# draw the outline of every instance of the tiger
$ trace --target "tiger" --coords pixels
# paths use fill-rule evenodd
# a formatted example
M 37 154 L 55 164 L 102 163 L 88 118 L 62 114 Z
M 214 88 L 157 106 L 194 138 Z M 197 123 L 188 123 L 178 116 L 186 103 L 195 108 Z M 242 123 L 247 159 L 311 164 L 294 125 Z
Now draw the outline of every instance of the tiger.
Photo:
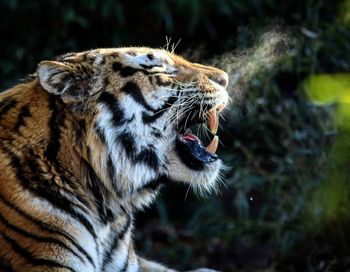
M 217 134 L 220 114 L 228 103 L 228 74 L 217 68 L 191 62 L 181 56 L 162 48 L 155 49 L 144 47 L 123 47 L 98 49 L 69 53 L 39 63 L 35 72 L 14 86 L 0 94 L 0 271 L 8 271 L 133 272 L 137 271 L 168 272 L 177 271 L 157 262 L 151 261 L 136 254 L 133 240 L 134 214 L 153 203 L 162 186 L 175 182 L 186 184 L 200 194 L 207 194 L 217 188 L 224 165 L 216 153 L 219 141 Z M 207 127 L 212 135 L 212 140 L 206 147 L 190 128 L 198 125 Z M 191 271 L 216 271 L 206 268 L 199 268 Z

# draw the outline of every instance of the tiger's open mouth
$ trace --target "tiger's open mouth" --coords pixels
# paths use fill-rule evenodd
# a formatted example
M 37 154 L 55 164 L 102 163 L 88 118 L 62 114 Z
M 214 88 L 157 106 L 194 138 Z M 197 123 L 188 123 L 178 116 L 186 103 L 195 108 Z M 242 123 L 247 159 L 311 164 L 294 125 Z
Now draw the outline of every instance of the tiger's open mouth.
M 176 140 L 176 149 L 179 156 L 184 163 L 194 170 L 202 170 L 206 164 L 216 161 L 219 157 L 216 155 L 217 147 L 218 149 L 219 138 L 216 134 L 218 129 L 219 123 L 219 117 L 218 113 L 223 110 L 224 106 L 225 105 L 221 104 L 214 107 L 207 111 L 203 116 L 199 116 L 198 111 L 194 111 L 188 115 L 179 122 L 179 133 Z M 200 124 L 206 124 L 212 134 L 213 138 L 209 145 L 205 147 L 199 137 L 193 134 L 189 127 Z

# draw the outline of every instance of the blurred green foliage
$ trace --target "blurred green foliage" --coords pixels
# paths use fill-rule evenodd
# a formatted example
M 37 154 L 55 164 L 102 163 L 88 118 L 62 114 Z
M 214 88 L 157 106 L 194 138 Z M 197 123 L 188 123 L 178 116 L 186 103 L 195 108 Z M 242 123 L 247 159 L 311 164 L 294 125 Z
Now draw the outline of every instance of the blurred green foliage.
M 349 84 L 350 56 L 349 1 L 315 0 L 195 0 L 113 1 L 82 0 L 70 1 L 48 0 L 44 1 L 0 0 L 1 33 L 0 58 L 0 86 L 4 89 L 35 69 L 38 62 L 62 53 L 100 47 L 111 47 L 137 45 L 160 47 L 166 43 L 166 35 L 175 43 L 181 38 L 177 53 L 191 52 L 190 56 L 204 62 L 215 56 L 237 48 L 243 50 L 252 45 L 268 25 L 278 24 L 292 34 L 295 43 L 288 56 L 275 70 L 268 67 L 253 77 L 244 88 L 244 99 L 232 105 L 219 132 L 223 144 L 220 155 L 230 169 L 226 173 L 226 186 L 221 186 L 221 194 L 207 199 L 200 199 L 190 193 L 186 198 L 187 188 L 176 185 L 167 186 L 157 205 L 140 215 L 137 222 L 136 245 L 143 254 L 178 268 L 191 268 L 199 266 L 208 266 L 227 271 L 350 271 L 350 242 L 347 233 L 349 226 L 350 190 L 348 172 L 349 162 Z
M 323 181 L 317 189 L 313 192 L 311 200 L 307 205 L 308 213 L 314 223 L 321 227 L 323 232 L 331 231 L 335 228 L 332 234 L 333 238 L 339 241 L 345 242 L 345 251 L 346 249 L 346 227 L 350 222 L 350 215 L 348 211 L 350 204 L 350 175 L 347 174 L 350 163 L 350 147 L 349 143 L 350 133 L 350 106 L 349 101 L 350 81 L 350 77 L 348 73 L 339 74 L 324 74 L 312 75 L 306 81 L 304 88 L 310 100 L 317 103 L 337 103 L 337 108 L 335 112 L 338 133 L 328 157 L 329 161 L 324 170 L 324 177 Z

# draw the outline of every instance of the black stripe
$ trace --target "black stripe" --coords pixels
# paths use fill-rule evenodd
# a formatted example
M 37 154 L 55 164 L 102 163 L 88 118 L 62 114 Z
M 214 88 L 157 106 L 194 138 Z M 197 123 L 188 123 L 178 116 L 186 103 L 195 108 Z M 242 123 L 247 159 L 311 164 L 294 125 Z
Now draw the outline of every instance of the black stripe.
M 82 59 L 83 61 L 87 61 L 88 55 L 89 52 L 84 52 L 82 55 Z
M 126 272 L 128 268 L 129 264 L 129 252 L 128 250 L 128 254 L 124 264 L 121 270 L 119 271 L 122 272 Z
M 113 259 L 113 254 L 114 252 L 117 248 L 119 244 L 119 241 L 122 240 L 129 229 L 131 225 L 131 221 L 132 219 L 130 215 L 126 215 L 128 216 L 126 224 L 120 232 L 115 232 L 110 246 L 107 252 L 105 252 L 102 264 L 101 272 L 105 271 L 106 267 Z
M 120 62 L 114 62 L 112 65 L 112 67 L 113 71 L 118 72 L 122 69 L 123 66 L 122 65 Z
M 139 69 L 127 66 L 122 66 L 120 71 L 119 71 L 121 76 L 124 77 L 129 77 L 134 75 L 135 73 L 140 72 L 145 75 L 151 75 L 159 73 L 160 72 L 151 72 L 143 69 Z
M 138 54 L 134 51 L 129 51 L 126 53 L 132 56 L 136 56 Z
M 56 227 L 50 224 L 48 224 L 36 218 L 35 218 L 28 214 L 18 207 L 14 205 L 8 201 L 0 195 L 0 201 L 1 201 L 7 206 L 11 209 L 15 211 L 20 215 L 25 218 L 32 223 L 33 223 L 44 231 L 49 232 L 49 233 L 61 236 L 68 240 L 71 243 L 88 259 L 91 264 L 95 267 L 95 265 L 92 258 L 75 240 L 71 235 Z
M 127 155 L 130 159 L 136 162 L 143 163 L 148 166 L 155 170 L 157 170 L 159 165 L 159 159 L 155 151 L 154 152 L 154 147 L 150 146 L 151 147 L 144 148 L 139 152 L 141 153 L 136 154 L 135 141 L 135 140 L 132 134 L 128 132 L 124 132 L 117 136 L 116 140 L 119 141 L 124 148 Z
M 26 160 L 27 164 L 30 169 L 31 174 L 32 172 L 32 177 L 31 182 L 36 182 L 41 181 L 39 182 L 39 186 L 43 187 L 43 191 L 46 188 L 44 183 L 43 182 L 43 177 L 37 175 L 41 170 L 40 165 L 36 162 L 41 160 L 41 159 L 37 154 L 36 155 L 32 149 L 28 149 L 26 153 L 30 155 L 26 158 Z M 90 203 L 89 203 L 85 197 L 80 194 L 75 194 L 71 192 L 67 191 L 65 191 L 66 193 L 70 195 L 74 198 L 77 198 L 80 202 L 79 204 L 77 203 L 74 204 L 76 208 L 78 208 L 84 212 L 89 214 L 89 210 L 85 207 L 88 207 Z M 74 191 L 77 190 L 77 184 L 68 177 L 65 177 L 59 163 L 55 164 L 56 170 L 60 171 L 61 174 L 59 176 L 60 178 L 63 182 L 68 184 Z M 53 186 L 50 186 L 46 189 L 51 190 L 55 193 L 59 193 L 57 187 Z M 48 182 L 52 182 L 52 184 L 56 184 L 53 180 L 54 177 L 52 177 L 51 180 L 45 180 Z M 69 175 L 72 176 L 72 174 Z
M 141 67 L 145 69 L 151 69 L 155 67 L 162 67 L 162 65 L 152 65 L 140 64 Z
M 49 103 L 49 107 L 52 111 L 48 126 L 49 126 L 50 130 L 50 139 L 47 147 L 44 154 L 48 160 L 52 163 L 55 168 L 57 173 L 61 173 L 59 177 L 63 180 L 62 181 L 68 184 L 73 190 L 77 189 L 77 185 L 70 180 L 70 179 L 63 176 L 64 171 L 61 168 L 61 166 L 57 158 L 57 156 L 60 150 L 61 145 L 60 140 L 62 127 L 64 127 L 65 119 L 65 115 L 66 109 L 62 108 L 63 102 L 59 97 L 50 94 Z M 86 205 L 88 203 L 80 197 L 76 196 L 82 203 Z M 35 171 L 32 172 L 35 173 Z
M 29 105 L 24 105 L 20 110 L 17 121 L 15 125 L 14 130 L 18 131 L 19 130 L 21 126 L 25 126 L 24 118 L 32 116 L 31 115 L 31 113 L 29 109 Z
M 168 108 L 169 108 L 179 99 L 175 97 L 170 97 L 164 104 L 161 108 L 154 110 L 155 113 L 152 115 L 147 114 L 149 113 L 143 112 L 142 117 L 143 122 L 148 124 L 154 122 L 164 114 Z
M 112 65 L 112 67 L 113 71 L 118 72 L 119 72 L 120 76 L 125 77 L 129 77 L 134 75 L 135 73 L 140 72 L 145 75 L 151 75 L 158 74 L 160 73 L 156 71 L 152 72 L 143 69 L 139 69 L 128 66 L 124 66 L 119 62 L 114 62 Z
M 103 84 L 101 88 L 101 91 L 106 90 L 108 86 L 110 83 L 110 82 L 109 78 L 106 77 L 103 82 Z
M 86 131 L 86 120 L 84 119 L 77 119 L 74 127 L 76 138 L 79 142 L 80 139 L 80 141 L 84 138 Z
M 106 92 L 102 92 L 99 98 L 99 102 L 100 102 L 107 106 L 108 109 L 111 113 L 112 111 L 113 119 L 112 121 L 114 126 L 119 126 L 124 124 L 126 120 L 125 119 L 124 112 L 120 106 L 119 107 L 119 103 L 116 97 L 110 93 Z
M 107 57 L 103 56 L 101 62 L 98 64 L 102 65 L 106 63 L 106 58 Z
M 9 261 L 5 260 L 4 258 L 0 256 L 0 271 L 3 272 L 13 272 L 15 271 L 10 264 Z M 1 238 L 1 234 L 0 236 Z
M 94 129 L 98 137 L 104 146 L 105 144 L 106 146 L 106 140 L 105 135 L 104 135 L 102 130 L 97 123 L 94 123 Z
M 134 100 L 136 102 L 141 105 L 146 109 L 150 111 L 155 112 L 155 110 L 149 105 L 148 104 L 145 99 L 140 88 L 135 82 L 130 81 L 126 83 L 121 89 L 123 92 L 131 96 Z
M 99 252 L 99 247 L 96 241 L 97 236 L 93 226 L 89 219 L 82 214 L 76 211 L 75 208 L 79 208 L 84 214 L 89 214 L 90 210 L 85 207 L 89 207 L 90 205 L 85 198 L 85 196 L 78 195 L 70 192 L 66 192 L 80 201 L 80 203 L 74 202 L 69 198 L 62 195 L 59 188 L 55 186 L 55 182 L 51 182 L 52 186 L 47 186 L 46 182 L 42 182 L 41 177 L 37 177 L 36 174 L 40 172 L 40 168 L 36 161 L 31 158 L 35 158 L 35 154 L 29 150 L 30 158 L 26 160 L 31 169 L 32 173 L 34 173 L 31 182 L 36 181 L 40 181 L 36 186 L 34 190 L 30 190 L 37 196 L 43 198 L 50 202 L 54 206 L 67 213 L 74 218 L 79 221 L 92 236 L 94 239 L 97 252 Z M 67 178 L 61 174 L 61 178 L 63 182 L 67 183 L 71 188 L 76 189 L 75 187 L 77 183 L 71 182 L 70 178 Z M 57 161 L 56 168 L 63 172 L 60 166 Z M 95 267 L 94 263 L 91 264 Z
M 17 253 L 26 259 L 26 261 L 36 266 L 47 266 L 51 268 L 64 268 L 68 270 L 73 272 L 77 272 L 77 271 L 68 266 L 64 265 L 52 260 L 49 260 L 41 258 L 36 258 L 35 256 L 20 245 L 14 240 L 8 236 L 4 234 L 2 234 L 2 236 L 6 242 L 10 244 L 15 252 Z
M 73 128 L 75 136 L 75 140 L 77 143 L 80 149 L 83 149 L 84 147 L 86 131 L 86 120 L 84 119 L 76 119 L 76 121 Z
M 50 132 L 50 138 L 49 143 L 45 152 L 45 156 L 46 156 L 48 160 L 52 161 L 57 164 L 57 156 L 59 152 L 60 148 L 60 144 L 61 126 L 63 126 L 65 119 L 65 112 L 63 109 L 59 110 L 57 105 L 56 103 L 60 99 L 56 96 L 52 95 L 50 95 L 49 102 L 49 108 L 52 110 L 51 115 L 48 126 L 49 126 Z
M 42 160 L 30 147 L 26 153 L 30 155 L 26 159 L 27 164 L 32 174 L 32 182 L 38 181 L 44 179 L 36 174 L 41 171 L 41 166 L 36 162 Z M 70 173 L 68 171 L 64 174 L 64 172 L 61 167 L 61 166 L 57 160 L 53 163 L 57 171 L 59 171 L 60 175 L 56 174 L 62 181 L 62 182 L 67 183 L 75 192 L 78 188 L 78 183 L 74 181 L 75 177 Z M 75 194 L 71 192 L 66 191 L 66 193 L 70 195 L 74 198 L 77 198 L 81 203 L 75 203 L 75 207 L 81 210 L 86 213 L 89 213 L 89 210 L 85 207 L 89 207 L 89 203 L 85 197 L 80 194 Z M 53 190 L 56 194 L 58 188 L 53 186 L 49 186 L 47 190 Z M 45 191 L 45 185 L 40 182 L 40 186 L 43 186 Z M 52 184 L 56 184 L 53 180 L 53 176 L 51 179 Z M 69 175 L 68 178 L 64 175 Z
M 128 77 L 132 76 L 136 73 L 141 71 L 143 70 L 136 69 L 131 67 L 125 66 L 121 68 L 119 72 L 122 77 Z
M 49 103 L 49 108 L 52 110 L 51 115 L 49 122 L 50 134 L 50 138 L 49 143 L 45 151 L 45 155 L 48 160 L 52 162 L 56 169 L 57 173 L 61 173 L 60 177 L 64 183 L 66 183 L 74 190 L 78 189 L 76 184 L 69 179 L 71 178 L 67 178 L 62 174 L 66 171 L 63 171 L 59 162 L 57 158 L 58 152 L 59 154 L 61 143 L 60 145 L 61 130 L 64 126 L 65 120 L 65 115 L 66 109 L 59 107 L 64 104 L 59 97 L 50 94 Z M 73 209 L 77 207 L 77 205 L 71 205 L 70 200 L 62 196 L 56 187 L 52 186 L 44 186 L 41 182 L 40 185 L 35 191 L 37 195 L 46 199 L 54 205 L 64 211 L 70 214 L 81 222 L 91 234 L 96 239 L 96 234 L 91 223 L 82 215 L 78 213 Z M 81 197 L 75 195 L 79 201 L 85 205 L 88 205 L 87 201 Z M 32 172 L 37 173 L 35 170 L 35 165 L 31 164 Z M 80 206 L 80 209 L 87 211 L 86 210 Z M 18 169 L 18 166 L 14 168 Z M 52 197 L 48 197 L 49 194 Z
M 90 233 L 96 240 L 96 236 L 97 237 L 94 229 L 91 223 L 86 217 L 79 213 L 73 209 L 77 206 L 73 203 L 71 203 L 71 200 L 61 195 L 59 189 L 51 183 L 49 187 L 45 182 L 41 182 L 40 178 L 36 179 L 40 182 L 34 182 L 30 180 L 25 176 L 22 165 L 19 158 L 15 155 L 12 151 L 5 147 L 2 148 L 8 155 L 11 160 L 11 165 L 14 169 L 17 177 L 23 187 L 31 192 L 36 196 L 46 200 L 54 206 L 65 212 L 71 216 L 79 221 Z M 40 173 L 38 171 L 33 173 Z
M 115 171 L 113 162 L 111 157 L 108 153 L 107 158 L 107 167 L 108 175 L 113 184 L 114 188 L 116 184 L 115 183 Z
M 17 105 L 17 101 L 13 99 L 6 99 L 0 102 L 0 118 L 4 115 L 10 110 Z
M 163 135 L 162 134 L 159 129 L 152 127 L 152 135 L 157 138 L 162 138 Z
M 28 237 L 37 241 L 40 242 L 55 244 L 69 251 L 78 258 L 85 264 L 85 262 L 82 258 L 82 257 L 78 255 L 75 251 L 70 248 L 64 243 L 61 241 L 51 237 L 45 237 L 38 235 L 33 234 L 22 229 L 12 224 L 5 218 L 0 214 L 0 221 L 8 228 L 24 236 Z
M 116 140 L 117 140 L 121 143 L 125 150 L 127 155 L 131 158 L 135 157 L 134 156 L 135 148 L 135 142 L 134 138 L 132 134 L 128 132 L 124 132 L 119 135 L 118 134 Z
M 157 190 L 163 185 L 169 182 L 170 180 L 167 176 L 163 175 L 160 176 L 156 178 L 157 179 L 152 180 L 146 184 L 142 187 L 138 188 L 137 191 L 138 192 L 145 190 Z
M 83 166 L 86 171 L 87 176 L 86 178 L 89 191 L 92 195 L 94 197 L 94 201 L 100 220 L 105 224 L 114 220 L 115 216 L 111 209 L 108 207 L 107 198 L 106 200 L 107 193 L 107 189 L 104 185 L 103 183 L 98 177 L 94 170 L 89 163 L 87 163 L 84 159 L 80 159 L 82 160 L 81 162 Z
M 114 164 L 113 163 L 111 156 L 108 153 L 107 162 L 107 170 L 110 181 L 111 180 L 113 188 L 117 195 L 121 197 L 123 194 L 124 193 L 120 191 L 118 185 L 119 187 L 118 180 L 116 180 Z
M 109 53 L 111 54 L 107 55 L 113 58 L 118 58 L 119 57 L 119 53 L 117 52 L 112 52 L 114 53 Z
M 161 110 L 163 111 L 159 111 L 152 115 L 150 115 L 145 112 L 142 113 L 142 118 L 143 122 L 147 124 L 152 123 L 154 122 L 162 116 L 165 112 L 165 110 Z
M 140 152 L 140 153 L 136 155 L 135 160 L 137 162 L 143 163 L 151 168 L 156 171 L 157 169 L 158 171 L 159 161 L 158 157 L 154 149 L 154 147 L 150 146 L 152 147 L 143 148 Z

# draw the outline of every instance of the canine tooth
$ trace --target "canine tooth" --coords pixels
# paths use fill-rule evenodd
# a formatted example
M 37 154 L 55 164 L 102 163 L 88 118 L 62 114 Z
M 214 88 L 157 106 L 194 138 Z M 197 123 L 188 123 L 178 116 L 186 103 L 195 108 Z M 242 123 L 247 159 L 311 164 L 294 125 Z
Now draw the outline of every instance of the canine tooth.
M 219 141 L 219 137 L 216 135 L 215 135 L 210 144 L 206 147 L 206 151 L 212 154 L 215 154 L 217 150 Z
M 211 133 L 215 135 L 217 132 L 219 124 L 219 120 L 218 113 L 216 109 L 212 109 L 214 110 L 209 111 L 208 116 L 208 126 L 211 132 Z

